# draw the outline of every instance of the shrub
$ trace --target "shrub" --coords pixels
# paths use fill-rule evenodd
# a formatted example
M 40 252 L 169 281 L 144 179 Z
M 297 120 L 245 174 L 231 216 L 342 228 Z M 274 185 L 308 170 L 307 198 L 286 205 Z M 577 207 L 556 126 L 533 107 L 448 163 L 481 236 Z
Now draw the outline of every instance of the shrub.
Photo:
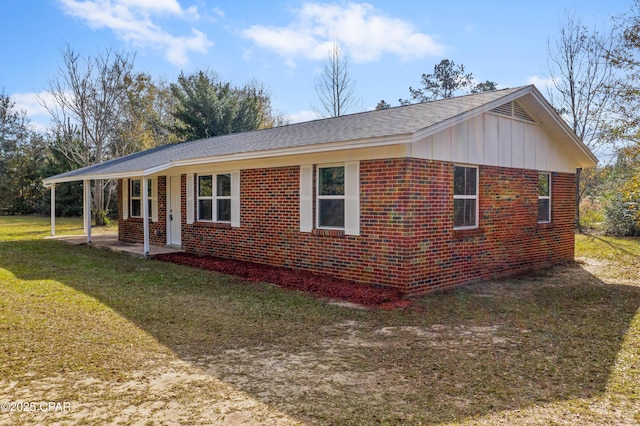
M 616 236 L 640 236 L 640 224 L 637 216 L 638 202 L 625 200 L 622 194 L 616 192 L 610 196 L 605 205 L 602 230 L 605 235 Z

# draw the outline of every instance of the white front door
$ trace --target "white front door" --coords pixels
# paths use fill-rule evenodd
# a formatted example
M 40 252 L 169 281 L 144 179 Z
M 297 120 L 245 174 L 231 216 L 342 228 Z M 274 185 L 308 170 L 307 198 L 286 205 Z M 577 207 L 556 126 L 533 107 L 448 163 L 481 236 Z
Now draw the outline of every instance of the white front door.
M 167 244 L 181 246 L 181 176 L 170 176 L 169 189 L 167 208 L 168 228 L 168 233 Z

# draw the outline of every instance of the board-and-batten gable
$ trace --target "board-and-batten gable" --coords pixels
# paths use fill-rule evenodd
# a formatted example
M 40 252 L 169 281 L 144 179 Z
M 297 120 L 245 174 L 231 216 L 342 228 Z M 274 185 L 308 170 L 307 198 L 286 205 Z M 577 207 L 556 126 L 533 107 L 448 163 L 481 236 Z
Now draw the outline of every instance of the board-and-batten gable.
M 418 158 L 460 163 L 574 173 L 577 166 L 568 154 L 556 143 L 549 136 L 539 124 L 490 112 L 486 112 L 473 117 L 414 142 L 411 155 Z

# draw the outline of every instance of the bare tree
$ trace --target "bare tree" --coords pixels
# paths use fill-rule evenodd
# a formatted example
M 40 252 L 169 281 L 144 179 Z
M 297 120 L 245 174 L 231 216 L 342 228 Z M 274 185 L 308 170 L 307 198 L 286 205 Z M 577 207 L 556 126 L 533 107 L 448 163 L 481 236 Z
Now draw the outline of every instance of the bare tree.
M 610 139 L 604 134 L 608 124 L 607 120 L 613 103 L 613 97 L 610 89 L 614 81 L 613 69 L 607 58 L 608 54 L 613 48 L 614 38 L 612 33 L 603 34 L 595 28 L 589 28 L 582 24 L 582 20 L 574 15 L 568 15 L 566 21 L 560 30 L 559 36 L 553 43 L 549 40 L 547 50 L 548 56 L 547 63 L 548 77 L 552 83 L 548 90 L 548 95 L 551 103 L 561 114 L 578 137 L 595 153 L 602 149 Z M 581 169 L 577 169 L 576 208 L 576 226 L 580 230 L 580 201 L 585 190 L 580 184 Z
M 51 115 L 56 131 L 60 137 L 59 151 L 73 164 L 82 167 L 107 161 L 123 151 L 122 146 L 117 149 L 121 125 L 123 119 L 122 108 L 127 101 L 128 87 L 132 79 L 133 57 L 128 54 L 109 50 L 96 56 L 82 57 L 68 46 L 62 53 L 64 65 L 56 77 L 49 81 L 48 91 L 53 101 L 47 102 L 41 99 L 41 103 Z M 112 192 L 112 186 L 98 179 L 93 186 L 92 209 L 96 225 L 103 225 L 111 192 L 105 198 L 105 188 Z
M 549 98 L 552 104 L 565 118 L 570 126 L 589 148 L 595 152 L 601 149 L 607 142 L 603 132 L 613 99 L 609 89 L 614 81 L 613 68 L 607 59 L 608 52 L 612 50 L 614 41 L 612 34 L 602 34 L 595 28 L 591 29 L 583 25 L 580 18 L 570 15 L 561 30 L 559 36 L 553 44 L 549 41 L 547 51 L 548 55 L 547 62 L 548 76 L 552 83 L 548 91 Z
M 324 64 L 322 71 L 315 79 L 314 86 L 318 99 L 319 105 L 313 105 L 314 111 L 321 117 L 337 117 L 348 113 L 356 109 L 359 101 L 355 93 L 355 82 L 351 78 L 349 74 L 349 61 L 347 56 L 343 54 L 337 39 L 329 52 L 328 62 Z

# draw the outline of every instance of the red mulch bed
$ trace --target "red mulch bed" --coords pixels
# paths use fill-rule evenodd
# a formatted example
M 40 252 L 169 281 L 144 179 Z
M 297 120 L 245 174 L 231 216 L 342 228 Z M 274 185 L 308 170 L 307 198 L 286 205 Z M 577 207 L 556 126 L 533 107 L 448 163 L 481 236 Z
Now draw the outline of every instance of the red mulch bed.
M 410 302 L 402 298 L 402 294 L 397 290 L 386 288 L 377 288 L 306 271 L 270 266 L 249 262 L 183 253 L 157 255 L 155 259 L 227 274 L 240 277 L 248 281 L 273 283 L 284 288 L 299 290 L 311 293 L 318 296 L 345 301 L 369 307 L 377 307 L 386 309 L 401 308 L 409 306 Z

